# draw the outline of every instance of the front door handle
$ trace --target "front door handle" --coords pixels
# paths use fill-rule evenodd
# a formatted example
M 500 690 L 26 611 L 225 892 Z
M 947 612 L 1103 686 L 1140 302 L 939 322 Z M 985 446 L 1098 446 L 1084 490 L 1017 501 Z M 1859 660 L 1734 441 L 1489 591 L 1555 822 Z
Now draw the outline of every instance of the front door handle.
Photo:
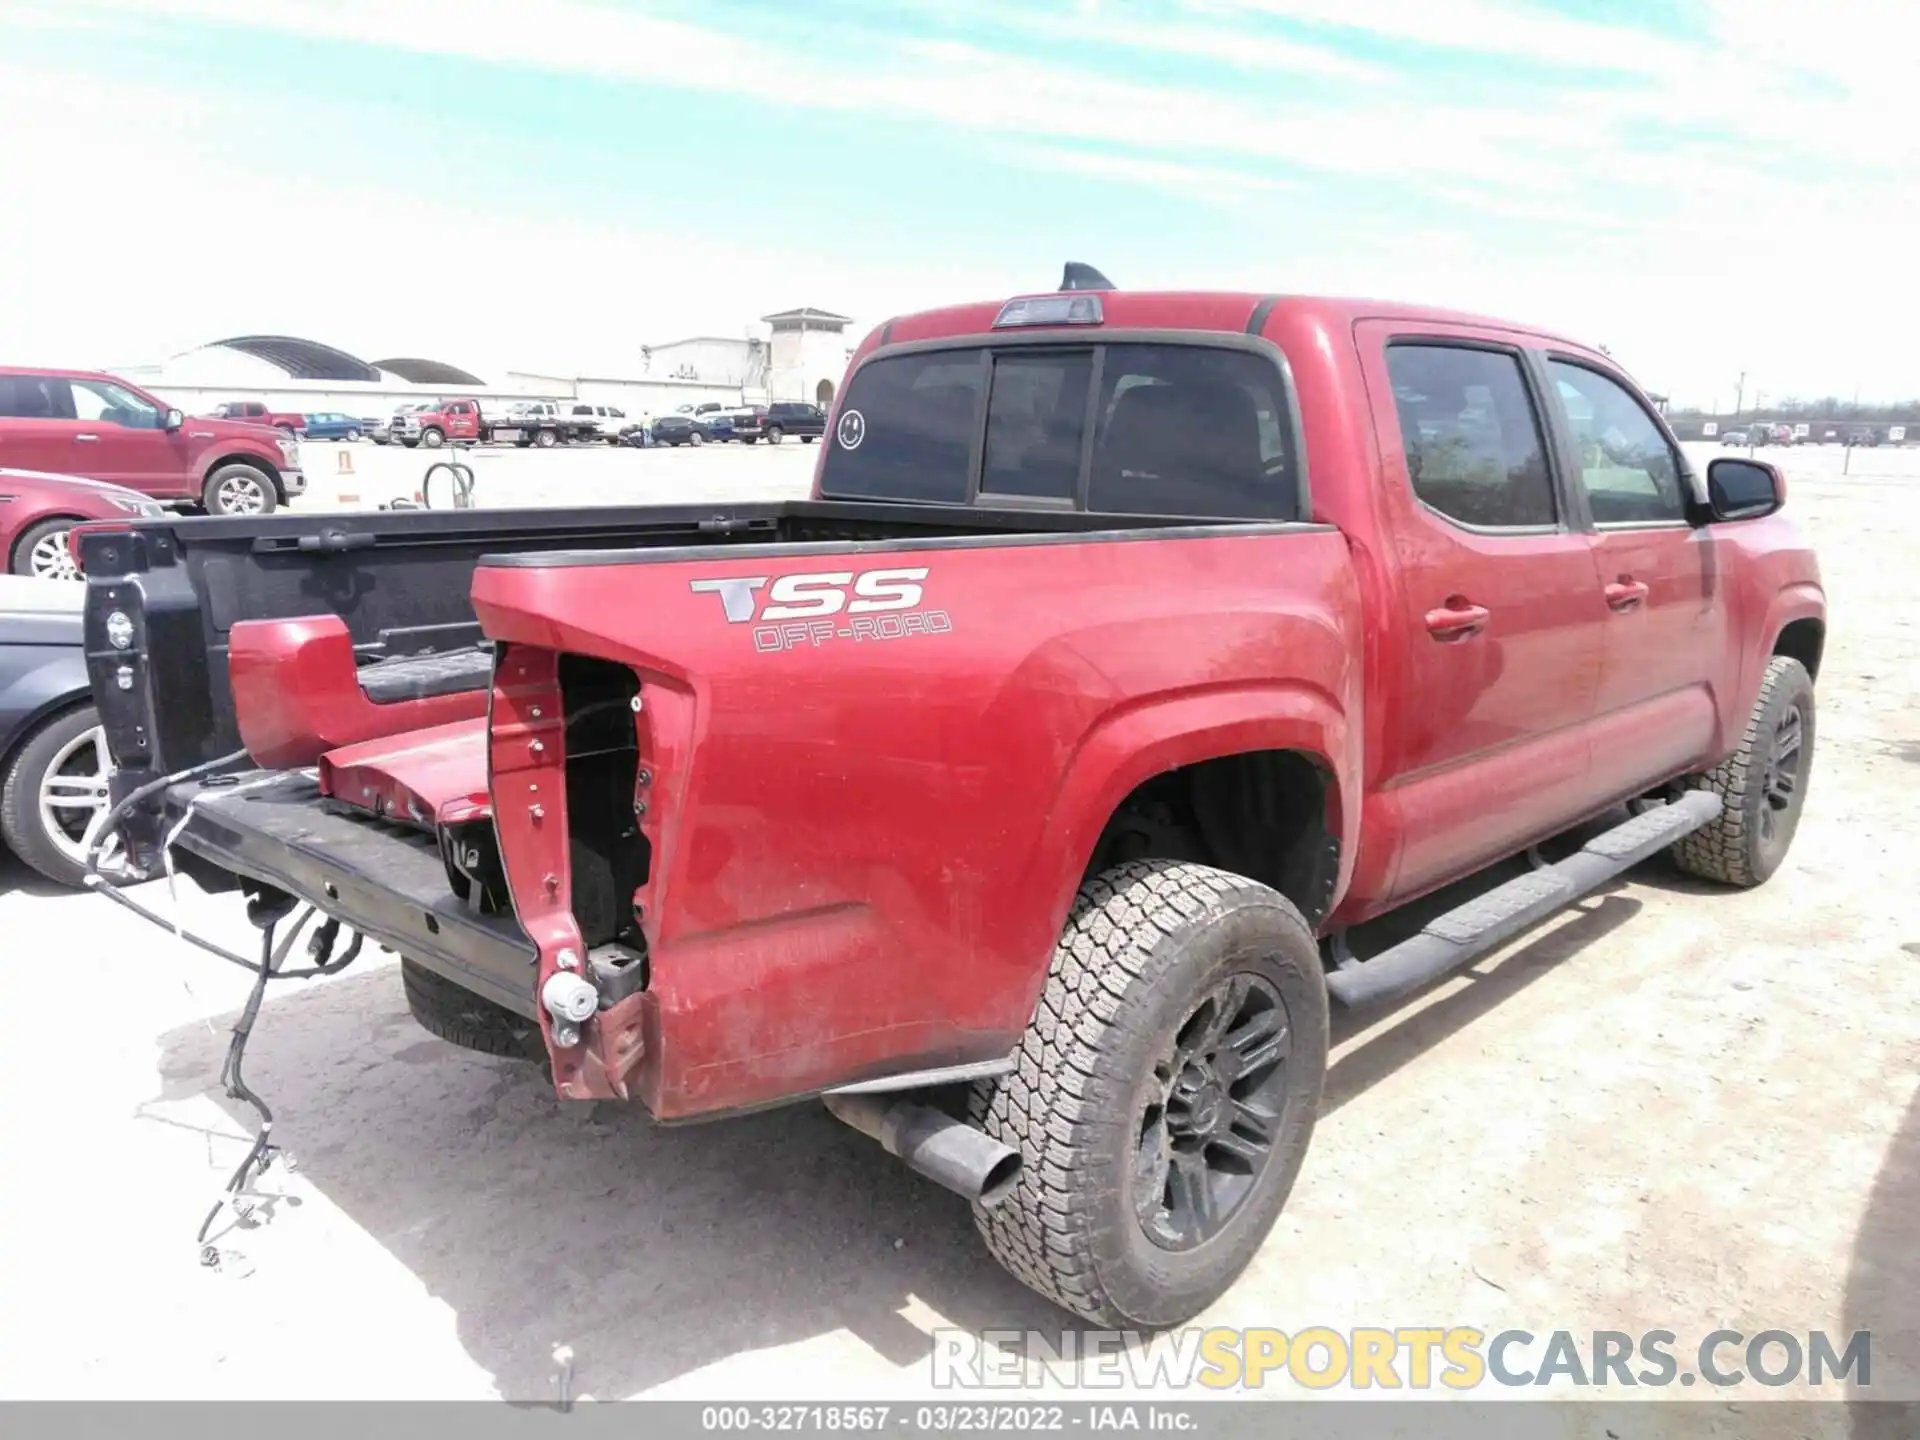
M 1623 575 L 1614 582 L 1607 585 L 1604 590 L 1605 599 L 1610 608 L 1617 612 L 1628 612 L 1638 607 L 1649 597 L 1650 589 L 1646 583 L 1633 580 L 1630 576 Z
M 1424 618 L 1427 630 L 1439 641 L 1448 642 L 1467 638 L 1481 631 L 1490 619 L 1490 610 L 1459 596 L 1451 596 L 1439 607 L 1427 612 Z
M 76 443 L 98 443 L 100 437 L 96 434 L 88 433 L 81 433 L 74 437 Z

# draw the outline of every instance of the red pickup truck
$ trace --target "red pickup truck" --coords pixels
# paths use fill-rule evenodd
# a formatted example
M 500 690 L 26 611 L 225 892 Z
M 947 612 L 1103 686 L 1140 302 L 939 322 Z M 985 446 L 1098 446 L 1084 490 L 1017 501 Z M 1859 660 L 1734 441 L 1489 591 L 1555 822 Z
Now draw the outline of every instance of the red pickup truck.
M 305 433 L 307 421 L 304 413 L 288 412 L 272 412 L 263 401 L 233 401 L 218 404 L 207 418 L 230 420 L 274 428 L 290 435 Z
M 164 501 L 202 507 L 214 514 L 267 514 L 306 489 L 298 439 L 261 428 L 258 424 L 184 416 L 182 412 L 119 377 L 94 372 L 0 367 L 0 466 L 88 478 L 118 485 Z
M 1602 352 L 1534 329 L 1432 309 L 1296 297 L 1071 290 L 898 317 L 867 338 L 849 366 L 807 502 L 720 507 L 341 516 L 316 535 L 275 519 L 180 528 L 149 521 L 83 538 L 92 688 L 116 763 L 114 823 L 137 874 L 158 869 L 164 844 L 203 886 L 243 890 L 267 930 L 299 902 L 398 952 L 413 1014 L 453 1042 L 544 1062 L 561 1097 L 633 1101 L 664 1121 L 711 1117 L 815 1096 L 921 1171 L 971 1198 L 988 1249 L 1035 1290 L 1100 1324 L 1179 1323 L 1224 1291 L 1268 1234 L 1302 1162 L 1321 1096 L 1329 1010 L 1406 996 L 1656 853 L 1731 887 L 1766 881 L 1790 845 L 1810 774 L 1825 607 L 1815 559 L 1784 517 L 1780 474 L 1742 457 L 1695 472 L 1654 407 Z M 1364 961 L 1347 942 L 1350 928 L 1598 816 L 1605 828 Z

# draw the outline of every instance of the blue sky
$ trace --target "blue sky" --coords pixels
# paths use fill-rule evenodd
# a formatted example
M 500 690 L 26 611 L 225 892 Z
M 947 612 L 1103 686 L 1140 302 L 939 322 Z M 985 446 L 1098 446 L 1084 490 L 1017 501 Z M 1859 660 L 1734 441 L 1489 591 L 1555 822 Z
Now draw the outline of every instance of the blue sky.
M 14 361 L 133 364 L 237 331 L 301 332 L 365 355 L 430 354 L 474 367 L 629 373 L 642 343 L 741 330 L 759 313 L 804 302 L 876 323 L 897 310 L 1050 285 L 1066 258 L 1089 259 L 1127 287 L 1222 287 L 1389 295 L 1535 319 L 1607 345 L 1646 382 L 1684 399 L 1729 401 L 1737 373 L 1771 393 L 1920 394 L 1908 333 L 1920 319 L 1909 255 L 1919 208 L 1920 108 L 1899 7 L 1874 0 L 1137 0 L 843 0 L 704 0 L 0 0 L 0 180 L 18 200 L 0 273 L 0 311 Z

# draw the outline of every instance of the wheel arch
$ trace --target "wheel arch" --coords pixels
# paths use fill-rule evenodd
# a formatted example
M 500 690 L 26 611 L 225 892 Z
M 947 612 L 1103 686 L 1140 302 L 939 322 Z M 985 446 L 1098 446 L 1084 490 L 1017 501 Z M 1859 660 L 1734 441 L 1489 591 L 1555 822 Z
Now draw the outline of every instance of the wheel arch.
M 1770 650 L 1772 656 L 1786 656 L 1798 660 L 1806 669 L 1810 677 L 1817 681 L 1824 648 L 1826 629 L 1824 618 L 1816 615 L 1804 615 L 1787 621 L 1778 630 Z
M 222 469 L 232 464 L 244 464 L 264 472 L 272 483 L 281 505 L 287 503 L 288 499 L 279 465 L 263 456 L 249 451 L 223 451 L 205 463 L 199 472 L 198 495 L 203 496 L 208 482 Z
M 37 729 L 66 713 L 93 703 L 83 656 L 76 650 L 72 655 L 59 654 L 19 675 L 0 690 L 0 774 L 11 765 L 19 749 Z
M 1056 938 L 1089 869 L 1109 857 L 1102 848 L 1130 803 L 1153 790 L 1205 775 L 1211 789 L 1231 770 L 1265 784 L 1262 793 L 1317 807 L 1313 828 L 1295 835 L 1296 843 L 1322 843 L 1334 850 L 1324 881 L 1313 871 L 1313 894 L 1291 898 L 1312 921 L 1332 911 L 1349 878 L 1359 815 L 1358 738 L 1334 695 L 1303 680 L 1224 687 L 1142 699 L 1102 718 L 1079 744 L 1055 795 L 1030 872 L 1044 875 L 1051 900 L 1046 932 Z
M 10 574 L 29 532 L 50 521 L 63 521 L 72 525 L 83 524 L 94 518 L 55 510 L 33 516 L 21 524 L 4 559 Z

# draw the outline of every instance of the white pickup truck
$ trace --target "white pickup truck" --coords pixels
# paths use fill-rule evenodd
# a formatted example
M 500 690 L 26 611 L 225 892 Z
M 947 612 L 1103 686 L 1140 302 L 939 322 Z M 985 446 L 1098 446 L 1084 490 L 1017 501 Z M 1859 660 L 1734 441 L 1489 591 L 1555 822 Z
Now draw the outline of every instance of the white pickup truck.
M 630 432 L 641 427 L 645 423 L 643 417 L 631 416 L 618 406 L 580 402 L 572 405 L 570 410 L 571 418 L 577 422 L 593 424 L 596 437 L 610 443 L 618 443 Z

